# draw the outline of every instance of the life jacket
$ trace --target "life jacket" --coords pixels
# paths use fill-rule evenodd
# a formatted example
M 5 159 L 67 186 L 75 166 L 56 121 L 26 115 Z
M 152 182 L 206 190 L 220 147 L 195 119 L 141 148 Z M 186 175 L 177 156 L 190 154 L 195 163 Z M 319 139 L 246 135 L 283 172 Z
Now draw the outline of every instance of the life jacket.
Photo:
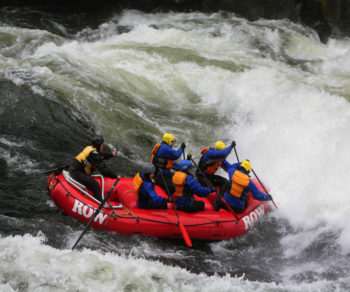
M 133 185 L 134 189 L 136 192 L 138 194 L 142 184 L 143 184 L 143 180 L 141 176 L 140 177 L 140 173 L 137 173 L 134 178 L 133 181 Z
M 233 196 L 238 198 L 242 198 L 241 197 L 246 187 L 249 185 L 250 179 L 248 175 L 241 172 L 242 171 L 236 170 L 232 176 L 231 184 L 229 188 L 230 191 L 228 192 Z
M 224 157 L 217 158 L 213 159 L 210 159 L 204 162 L 203 163 L 203 158 L 205 154 L 210 148 L 211 147 L 207 147 L 203 149 L 202 148 L 201 154 L 202 156 L 200 160 L 199 165 L 200 169 L 204 171 L 206 174 L 211 175 L 215 174 L 217 170 L 221 167 L 222 163 L 222 161 L 226 158 Z
M 161 143 L 157 143 L 153 148 L 151 157 L 150 162 L 155 165 L 156 168 L 165 169 L 171 169 L 173 168 L 174 160 L 171 160 L 165 157 L 159 157 L 161 156 L 155 157 L 159 149 L 159 147 L 163 144 Z
M 84 167 L 84 170 L 86 174 L 90 175 L 92 171 L 93 170 L 91 169 L 96 167 L 90 163 L 87 159 L 91 152 L 96 151 L 98 150 L 92 146 L 88 146 L 84 148 L 84 150 L 75 157 L 78 162 Z
M 174 183 L 175 187 L 175 193 L 174 193 L 176 197 L 182 197 L 188 195 L 188 192 L 184 192 L 185 183 L 187 175 L 186 173 L 179 171 L 173 175 L 172 182 Z

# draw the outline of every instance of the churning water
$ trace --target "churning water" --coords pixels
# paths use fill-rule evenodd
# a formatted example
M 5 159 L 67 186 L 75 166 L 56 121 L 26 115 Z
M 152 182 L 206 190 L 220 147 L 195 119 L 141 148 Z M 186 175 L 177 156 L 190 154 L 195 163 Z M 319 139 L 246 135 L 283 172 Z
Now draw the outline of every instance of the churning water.
M 89 25 L 77 16 L 57 16 L 25 9 L 1 9 L 0 17 L 0 291 L 309 291 L 350 291 L 350 186 L 346 182 L 350 175 L 350 82 L 350 39 L 330 40 L 324 45 L 314 31 L 286 20 L 262 20 L 251 22 L 232 14 L 172 13 L 145 14 L 138 11 L 125 11 L 107 19 L 101 19 L 97 25 Z M 134 176 L 141 162 L 148 161 L 153 146 L 165 131 L 175 134 L 177 148 L 183 140 L 187 145 L 186 151 L 198 161 L 201 149 L 221 139 L 227 143 L 236 140 L 239 158 L 249 158 L 257 174 L 268 186 L 279 208 L 269 215 L 244 237 L 221 242 L 197 242 L 191 250 L 181 242 L 134 236 L 128 237 L 103 232 L 89 231 L 73 253 L 70 249 L 85 226 L 61 214 L 46 194 L 44 171 L 67 161 L 87 144 L 94 133 L 102 133 L 110 146 L 116 146 L 120 155 L 109 165 L 124 176 Z M 235 163 L 236 156 L 232 153 L 228 160 Z

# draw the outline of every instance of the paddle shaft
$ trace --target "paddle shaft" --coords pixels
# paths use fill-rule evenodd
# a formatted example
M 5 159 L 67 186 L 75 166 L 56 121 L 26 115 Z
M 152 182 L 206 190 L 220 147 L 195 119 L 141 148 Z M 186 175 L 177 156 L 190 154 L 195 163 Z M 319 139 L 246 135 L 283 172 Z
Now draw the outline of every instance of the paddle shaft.
M 253 168 L 252 171 L 254 175 L 257 179 L 264 190 L 266 194 L 270 195 L 272 201 L 274 205 L 276 208 L 277 210 L 278 208 L 278 207 L 274 201 L 272 197 L 268 192 L 267 190 L 255 172 Z M 238 162 L 240 162 L 236 149 L 235 145 L 234 148 L 236 156 Z
M 69 165 L 64 165 L 66 166 L 57 167 L 53 169 L 51 169 L 47 171 L 46 171 L 42 174 L 50 174 L 57 171 L 62 171 L 64 169 L 68 168 Z
M 72 250 L 74 249 L 80 240 L 89 228 L 92 222 L 98 214 L 104 205 L 107 200 L 108 200 L 111 195 L 113 190 L 119 181 L 120 179 L 119 177 L 114 183 L 113 185 L 99 206 L 96 210 L 96 211 L 93 216 L 90 220 L 86 227 L 79 237 L 75 244 L 73 245 Z
M 161 168 L 159 171 L 166 189 L 169 199 L 170 200 L 172 204 L 176 215 L 178 219 L 178 221 L 180 228 L 181 232 L 186 243 L 189 247 L 192 247 L 192 243 L 190 238 L 181 220 L 176 208 L 174 201 L 173 201 L 169 191 L 164 177 Z
M 268 192 L 264 185 L 259 178 L 255 172 L 253 168 L 252 171 L 254 175 L 257 179 L 264 190 L 266 194 L 270 195 L 272 203 L 273 203 L 276 209 L 278 209 L 278 207 L 274 201 L 272 197 Z
M 110 200 L 108 199 L 107 201 L 109 204 L 113 214 L 114 218 L 117 218 L 117 215 Z M 104 177 L 101 173 L 101 179 L 104 179 Z M 100 195 L 103 197 L 103 194 Z

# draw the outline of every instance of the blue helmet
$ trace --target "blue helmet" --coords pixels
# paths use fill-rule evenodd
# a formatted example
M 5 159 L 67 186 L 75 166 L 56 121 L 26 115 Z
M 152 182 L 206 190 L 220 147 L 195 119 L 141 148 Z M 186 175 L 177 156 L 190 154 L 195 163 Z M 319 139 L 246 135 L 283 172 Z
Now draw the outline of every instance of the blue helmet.
M 189 169 L 192 168 L 192 162 L 191 164 L 190 160 L 184 159 L 186 160 L 182 160 L 179 165 L 179 170 L 183 172 L 188 173 Z

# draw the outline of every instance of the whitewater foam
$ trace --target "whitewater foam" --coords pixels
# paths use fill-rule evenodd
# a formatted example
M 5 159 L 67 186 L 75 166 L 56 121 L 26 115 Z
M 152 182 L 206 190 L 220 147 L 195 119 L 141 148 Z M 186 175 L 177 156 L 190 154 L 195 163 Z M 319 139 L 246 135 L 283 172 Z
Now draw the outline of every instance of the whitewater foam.
M 327 244 L 336 250 L 340 244 L 344 257 L 350 254 L 350 229 L 347 223 L 350 205 L 350 187 L 346 183 L 350 173 L 349 136 L 350 114 L 349 55 L 349 40 L 332 40 L 323 45 L 313 31 L 283 20 L 250 22 L 232 15 L 190 13 L 147 14 L 127 10 L 94 30 L 85 29 L 72 40 L 58 37 L 39 30 L 1 28 L 0 35 L 11 35 L 13 54 L 7 49 L 0 51 L 0 76 L 21 86 L 28 86 L 45 98 L 58 100 L 90 123 L 114 145 L 118 142 L 125 156 L 136 161 L 146 161 L 156 140 L 160 140 L 161 134 L 169 131 L 175 134 L 178 146 L 184 140 L 187 145 L 186 151 L 198 159 L 202 147 L 213 145 L 218 138 L 228 143 L 236 139 L 239 159 L 251 159 L 254 169 L 270 190 L 279 208 L 275 218 L 286 220 L 291 227 L 290 234 L 284 234 L 280 242 L 285 260 L 300 259 L 308 248 L 317 245 L 319 238 L 330 233 L 334 235 Z M 59 260 L 67 254 L 79 262 L 78 256 L 74 253 L 52 249 L 30 236 L 24 239 L 34 245 L 34 251 L 48 261 L 52 256 L 58 277 L 49 273 L 47 283 L 57 283 L 58 287 L 95 286 L 99 280 L 90 282 L 84 275 L 94 276 L 94 263 L 107 273 L 106 288 L 113 288 L 117 284 L 128 288 L 157 290 L 168 289 L 227 290 L 238 285 L 237 290 L 258 289 L 289 289 L 294 291 L 338 289 L 338 283 L 315 278 L 313 284 L 295 284 L 298 265 L 294 263 L 284 269 L 284 284 L 254 283 L 238 278 L 198 275 L 176 268 L 170 268 L 158 262 L 152 262 L 155 272 L 137 270 L 137 264 L 147 271 L 149 261 L 121 256 L 84 251 L 78 255 L 88 270 L 70 270 L 74 275 L 71 279 L 63 267 L 69 260 Z M 22 254 L 28 272 L 18 263 L 10 276 L 18 287 L 22 281 L 31 288 L 39 288 L 35 282 L 47 285 L 36 276 L 45 272 L 32 254 L 27 260 Z M 11 157 L 7 149 L 0 155 L 15 167 L 22 163 L 30 169 L 37 167 L 30 157 Z M 9 252 L 15 256 L 19 253 L 20 238 L 14 237 L 0 240 L 15 246 Z M 317 263 L 302 266 L 303 272 L 317 268 Z M 27 40 L 41 39 L 27 47 L 24 34 L 31 34 Z M 118 278 L 119 266 L 125 266 L 124 277 Z M 236 158 L 233 152 L 227 160 L 235 162 Z M 317 262 L 322 273 L 325 261 Z M 134 287 L 129 274 L 138 279 Z M 23 245 L 24 252 L 31 253 L 29 246 Z M 16 34 L 21 34 L 20 42 L 16 43 Z M 181 288 L 176 281 L 186 283 Z M 2 137 L 1 144 L 9 146 Z M 25 274 L 17 276 L 16 269 Z M 127 28 L 120 34 L 119 27 Z M 35 264 L 32 269 L 29 265 L 32 260 Z M 162 270 L 171 270 L 172 276 Z
M 318 283 L 297 285 L 292 283 L 288 285 L 272 283 L 253 282 L 240 277 L 223 276 L 199 274 L 194 274 L 177 267 L 166 266 L 158 261 L 150 261 L 128 255 L 118 255 L 111 253 L 104 253 L 86 249 L 82 251 L 59 250 L 44 244 L 45 238 L 43 234 L 39 234 L 35 237 L 29 235 L 0 238 L 0 279 L 2 284 L 0 288 L 4 291 L 20 290 L 25 291 L 46 291 L 59 290 L 72 291 L 76 290 L 93 291 L 111 290 L 118 291 L 122 290 L 143 291 L 219 291 L 279 291 L 306 291 L 328 291 L 325 289 L 335 289 L 339 286 L 333 282 L 322 281 Z

